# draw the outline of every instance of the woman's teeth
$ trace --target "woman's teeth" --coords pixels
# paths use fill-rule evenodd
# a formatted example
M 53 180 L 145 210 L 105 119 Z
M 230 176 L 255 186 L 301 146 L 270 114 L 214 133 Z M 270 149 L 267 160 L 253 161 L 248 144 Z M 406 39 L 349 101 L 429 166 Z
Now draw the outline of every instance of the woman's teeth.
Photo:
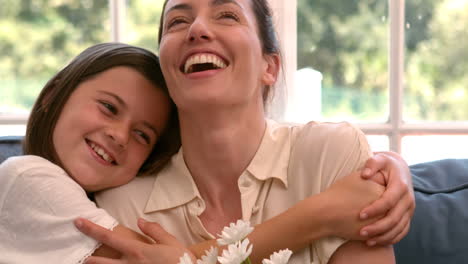
M 184 73 L 191 73 L 196 71 L 196 67 L 194 66 L 206 64 L 204 65 L 210 65 L 208 66 L 202 67 L 201 66 L 202 70 L 217 69 L 223 69 L 227 67 L 226 63 L 220 58 L 217 56 L 213 54 L 197 54 L 188 58 L 184 66 Z
M 114 160 L 101 148 L 92 142 L 90 142 L 90 145 L 93 150 L 106 161 L 110 163 L 114 163 Z

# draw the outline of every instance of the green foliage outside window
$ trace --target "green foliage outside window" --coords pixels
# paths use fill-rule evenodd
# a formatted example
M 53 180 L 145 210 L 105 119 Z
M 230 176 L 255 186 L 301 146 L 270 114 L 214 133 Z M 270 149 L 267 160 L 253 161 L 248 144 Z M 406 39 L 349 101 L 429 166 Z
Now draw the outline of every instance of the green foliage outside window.
M 310 67 L 323 73 L 322 92 L 322 115 L 329 117 L 348 115 L 362 120 L 377 119 L 388 116 L 388 36 L 389 32 L 388 13 L 388 1 L 376 0 L 298 0 L 298 68 Z M 404 118 L 408 120 L 468 120 L 468 20 L 468 0 L 406 0 L 406 33 L 404 107 Z
M 298 68 L 310 67 L 322 73 L 322 114 L 326 117 L 333 117 L 345 114 L 361 120 L 380 120 L 388 116 L 388 63 L 389 35 L 388 1 L 378 0 L 298 0 Z M 87 47 L 93 44 L 110 40 L 109 0 L 0 0 L 0 114 L 7 109 L 28 110 L 46 81 L 72 58 Z M 406 0 L 406 18 L 408 25 L 406 29 L 404 118 L 416 120 L 468 120 L 468 22 L 468 0 Z M 124 42 L 144 47 L 157 52 L 157 34 L 160 14 L 163 0 L 127 0 L 128 6 Z
M 109 13 L 107 1 L 41 0 L 0 0 L 0 113 L 5 108 L 21 109 L 26 110 L 31 107 L 38 93 L 45 83 L 49 79 L 72 58 L 89 45 L 104 41 L 109 39 Z

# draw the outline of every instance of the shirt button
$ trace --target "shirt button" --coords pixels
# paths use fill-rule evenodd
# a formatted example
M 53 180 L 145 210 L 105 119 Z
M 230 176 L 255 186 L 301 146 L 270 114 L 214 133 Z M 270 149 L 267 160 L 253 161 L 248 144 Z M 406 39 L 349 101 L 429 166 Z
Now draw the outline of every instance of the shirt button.
M 259 209 L 260 209 L 258 205 L 255 205 L 252 209 L 252 215 L 256 214 L 257 212 L 258 214 Z
M 251 186 L 252 182 L 249 180 L 244 180 L 241 184 L 241 186 L 247 188 Z

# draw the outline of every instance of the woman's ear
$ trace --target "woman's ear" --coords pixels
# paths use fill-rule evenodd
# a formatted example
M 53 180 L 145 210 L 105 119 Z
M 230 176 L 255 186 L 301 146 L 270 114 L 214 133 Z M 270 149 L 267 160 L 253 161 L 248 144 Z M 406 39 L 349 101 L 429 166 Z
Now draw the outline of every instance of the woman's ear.
M 263 85 L 266 85 L 271 86 L 275 84 L 277 80 L 280 69 L 280 67 L 281 63 L 279 54 L 268 54 L 263 56 L 266 63 L 266 66 L 262 77 L 262 81 Z

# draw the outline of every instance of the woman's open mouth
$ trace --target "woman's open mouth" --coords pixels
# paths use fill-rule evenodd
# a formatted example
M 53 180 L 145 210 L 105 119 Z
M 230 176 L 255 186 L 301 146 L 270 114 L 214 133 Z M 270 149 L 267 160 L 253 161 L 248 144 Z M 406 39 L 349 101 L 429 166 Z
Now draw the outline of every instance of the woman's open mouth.
M 197 53 L 187 58 L 187 59 L 180 69 L 184 74 L 188 74 L 205 71 L 223 69 L 227 67 L 228 63 L 224 61 L 221 57 L 211 53 Z

